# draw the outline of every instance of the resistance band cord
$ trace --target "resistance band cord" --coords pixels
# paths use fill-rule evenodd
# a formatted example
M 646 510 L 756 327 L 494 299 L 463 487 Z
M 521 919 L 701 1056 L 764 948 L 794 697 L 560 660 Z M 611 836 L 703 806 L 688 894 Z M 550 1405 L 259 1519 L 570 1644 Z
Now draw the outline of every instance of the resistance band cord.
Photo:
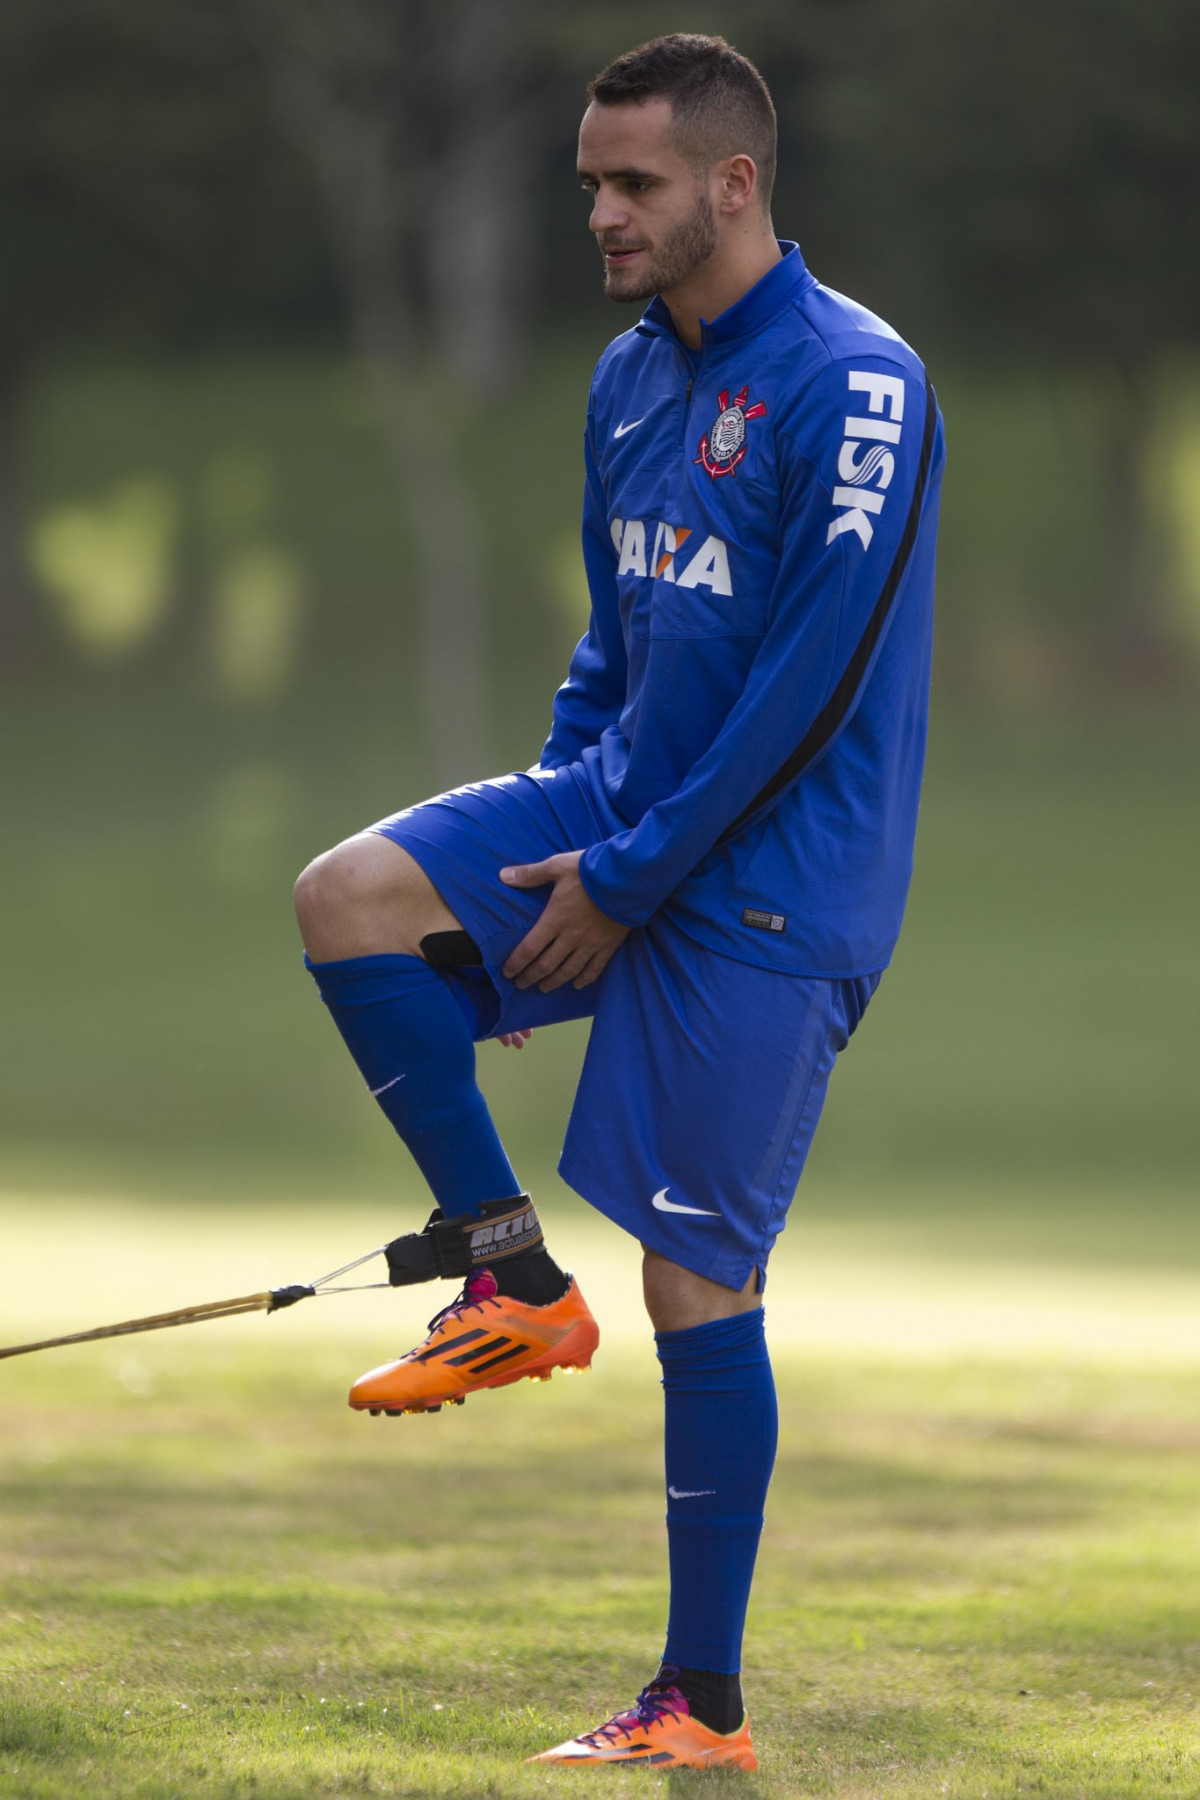
M 50 1348 L 196 1323 L 261 1311 L 269 1313 L 291 1306 L 301 1299 L 391 1286 L 390 1281 L 334 1286 L 329 1284 L 386 1251 L 382 1245 L 308 1284 L 295 1284 L 223 1301 L 205 1303 L 37 1342 L 0 1348 L 0 1360 Z
M 387 1287 L 392 1285 L 389 1281 L 353 1284 L 334 1287 L 327 1285 L 378 1256 L 385 1254 L 386 1246 L 381 1246 L 336 1269 L 308 1284 L 297 1284 L 270 1290 L 271 1303 L 266 1309 L 271 1312 L 287 1307 L 304 1298 Z

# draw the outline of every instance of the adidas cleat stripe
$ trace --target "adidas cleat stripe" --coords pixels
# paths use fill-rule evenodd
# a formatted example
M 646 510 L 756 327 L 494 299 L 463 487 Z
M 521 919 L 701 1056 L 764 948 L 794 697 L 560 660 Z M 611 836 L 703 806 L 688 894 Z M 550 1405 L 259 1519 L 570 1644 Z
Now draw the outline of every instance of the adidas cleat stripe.
M 348 1403 L 357 1410 L 390 1414 L 433 1411 L 446 1402 L 459 1403 L 471 1392 L 508 1385 L 527 1378 L 545 1382 L 555 1370 L 588 1369 L 598 1342 L 598 1330 L 573 1278 L 564 1296 L 541 1307 L 496 1292 L 494 1278 L 485 1268 L 470 1277 L 462 1295 L 431 1322 L 429 1338 L 405 1356 L 367 1372 L 353 1384 Z
M 445 1356 L 448 1352 L 465 1344 L 474 1342 L 487 1335 L 483 1329 L 476 1329 L 459 1335 L 444 1343 L 438 1344 L 428 1349 L 415 1353 L 420 1361 L 425 1361 L 437 1356 Z M 468 1356 L 453 1359 L 457 1361 L 469 1361 L 479 1351 L 471 1351 Z
M 471 1351 L 446 1359 L 451 1366 L 455 1366 L 469 1363 L 474 1364 L 481 1357 L 508 1346 L 512 1341 L 508 1336 L 496 1336 L 488 1342 L 476 1345 Z
M 515 1356 L 527 1352 L 531 1347 L 527 1344 L 518 1344 L 510 1348 L 482 1363 L 474 1366 L 471 1372 L 476 1375 L 480 1374 L 509 1360 Z

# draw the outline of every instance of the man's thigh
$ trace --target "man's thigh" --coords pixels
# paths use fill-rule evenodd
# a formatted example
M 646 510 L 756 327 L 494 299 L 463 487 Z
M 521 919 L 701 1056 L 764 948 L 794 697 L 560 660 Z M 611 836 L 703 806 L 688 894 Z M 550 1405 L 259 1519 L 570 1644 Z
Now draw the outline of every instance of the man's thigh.
M 713 954 L 659 919 L 629 938 L 603 986 L 559 1171 L 570 1185 L 649 1248 L 686 1269 L 740 1292 L 754 1268 L 762 1271 L 783 1223 L 821 1112 L 830 1073 L 876 985 L 876 976 L 840 981 L 777 974 Z
M 567 770 L 509 775 L 451 791 L 379 821 L 371 828 L 404 849 L 417 863 L 481 952 L 483 967 L 444 972 L 448 984 L 465 1010 L 477 1040 L 520 1028 L 541 1026 L 592 1015 L 600 982 L 578 991 L 569 984 L 544 995 L 536 988 L 520 990 L 500 972 L 509 955 L 538 920 L 551 889 L 514 890 L 498 879 L 502 867 L 535 863 L 565 851 L 585 848 L 605 835 L 582 786 Z

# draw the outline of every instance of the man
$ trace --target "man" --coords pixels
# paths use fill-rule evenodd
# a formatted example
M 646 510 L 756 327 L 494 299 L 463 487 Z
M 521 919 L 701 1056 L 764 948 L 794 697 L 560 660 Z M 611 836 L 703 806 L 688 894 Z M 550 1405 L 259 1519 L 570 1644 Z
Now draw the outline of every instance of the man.
M 466 1284 L 417 1349 L 355 1382 L 350 1405 L 373 1411 L 429 1411 L 478 1389 L 590 1361 L 598 1332 L 574 1281 L 554 1264 L 475 1084 L 473 1039 L 520 1044 L 534 1026 L 589 1014 L 595 1019 L 560 1167 L 567 1182 L 644 1245 L 644 1295 L 663 1369 L 671 1604 L 663 1663 L 633 1707 L 538 1760 L 756 1767 L 740 1689 L 741 1636 L 776 1441 L 775 1399 L 761 1312 L 766 1263 L 804 1162 L 834 1059 L 856 1026 L 894 946 L 908 883 L 925 736 L 941 430 L 935 401 L 915 354 L 875 316 L 820 285 L 770 225 L 775 113 L 759 73 L 720 38 L 673 34 L 621 56 L 590 84 L 578 165 L 611 298 L 650 306 L 599 360 L 587 410 L 584 551 L 593 605 L 537 768 L 446 794 L 385 820 L 318 859 L 299 880 L 296 903 L 310 969 L 371 1090 L 418 1162 L 439 1205 L 428 1226 L 387 1248 L 394 1283 L 465 1274 Z

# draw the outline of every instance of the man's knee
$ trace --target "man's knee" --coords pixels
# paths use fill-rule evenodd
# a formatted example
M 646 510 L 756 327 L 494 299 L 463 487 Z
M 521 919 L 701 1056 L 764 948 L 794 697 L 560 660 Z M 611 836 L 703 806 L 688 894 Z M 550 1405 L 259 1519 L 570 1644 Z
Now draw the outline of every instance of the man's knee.
M 643 1289 L 646 1308 L 655 1329 L 659 1331 L 676 1331 L 738 1315 L 761 1306 L 758 1271 L 753 1271 L 741 1291 L 733 1290 L 684 1268 L 643 1244 Z
M 364 855 L 357 839 L 350 839 L 321 854 L 302 871 L 294 886 L 293 897 L 297 917 L 303 935 L 308 929 L 326 927 L 332 919 L 358 907 L 375 891 L 377 884 L 368 858 Z
M 385 952 L 418 953 L 420 937 L 429 931 L 454 928 L 457 922 L 418 865 L 400 847 L 378 833 L 366 832 L 350 838 L 313 860 L 300 875 L 294 887 L 294 903 L 303 943 L 314 961 Z

